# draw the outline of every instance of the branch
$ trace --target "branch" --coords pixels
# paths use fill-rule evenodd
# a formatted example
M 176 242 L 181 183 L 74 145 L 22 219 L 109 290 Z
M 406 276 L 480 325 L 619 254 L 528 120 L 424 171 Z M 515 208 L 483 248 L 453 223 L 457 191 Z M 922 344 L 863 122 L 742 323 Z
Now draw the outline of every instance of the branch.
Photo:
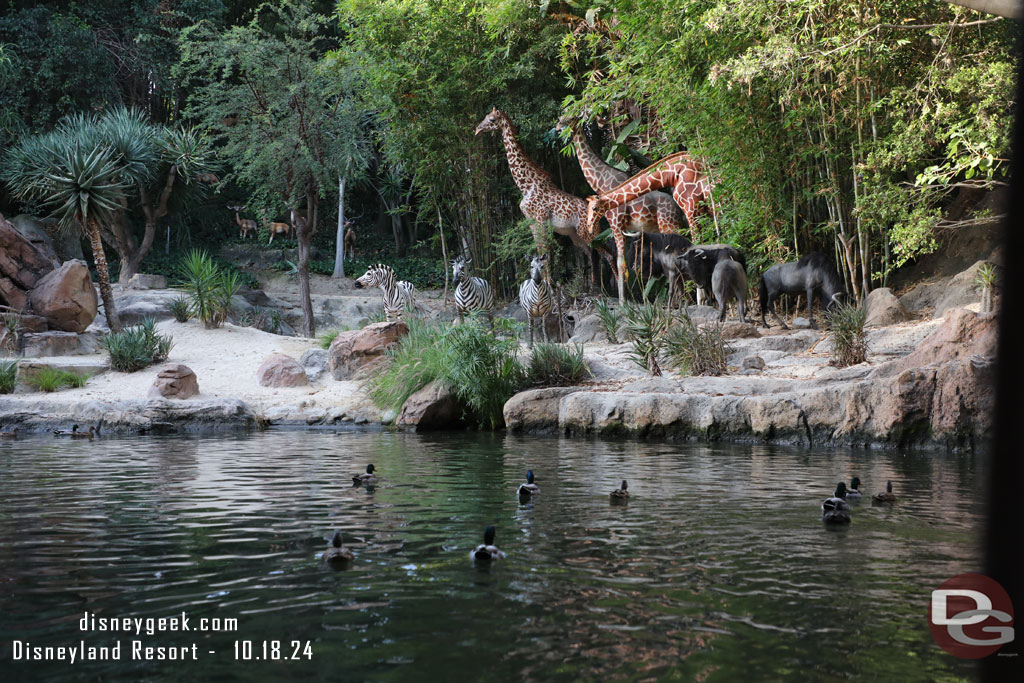
M 986 19 L 963 23 L 955 22 L 924 24 L 905 25 L 889 24 L 879 24 L 880 27 L 895 29 L 923 29 L 941 27 L 968 27 L 972 26 L 999 22 L 1003 21 L 1004 17 L 994 17 L 996 18 Z

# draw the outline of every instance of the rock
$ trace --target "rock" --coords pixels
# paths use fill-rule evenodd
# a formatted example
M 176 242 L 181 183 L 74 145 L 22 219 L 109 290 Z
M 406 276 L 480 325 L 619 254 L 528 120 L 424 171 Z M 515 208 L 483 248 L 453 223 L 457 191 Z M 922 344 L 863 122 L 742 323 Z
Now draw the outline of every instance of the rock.
M 257 371 L 257 379 L 260 386 L 277 387 L 288 387 L 303 386 L 308 384 L 305 369 L 293 358 L 285 354 L 275 353 L 265 359 Z
M 943 294 L 951 278 L 947 277 L 935 281 L 919 283 L 900 297 L 900 301 L 911 314 L 921 314 L 930 309 L 934 309 L 935 304 Z
M 978 271 L 985 265 L 986 261 L 978 261 L 969 268 L 954 276 L 947 284 L 944 291 L 935 304 L 934 317 L 943 316 L 948 309 L 961 307 L 981 301 L 981 294 L 977 284 Z
M 34 216 L 21 214 L 11 219 L 11 223 L 15 225 L 23 235 L 36 244 L 45 244 L 48 251 L 53 253 L 55 265 L 68 260 L 85 260 L 85 255 L 82 248 L 81 236 L 73 231 L 64 231 L 60 230 L 55 219 L 49 218 L 40 219 Z
M 458 426 L 462 421 L 464 409 L 455 392 L 447 388 L 439 381 L 434 381 L 413 394 L 404 402 L 395 424 L 415 427 L 417 431 L 452 428 Z
M 329 352 L 325 349 L 313 348 L 305 351 L 300 358 L 299 363 L 303 366 L 308 380 L 311 382 L 318 380 L 322 374 L 326 371 L 329 358 Z
M 756 326 L 751 323 L 745 323 L 738 321 L 728 321 L 721 324 L 721 334 L 723 339 L 757 338 L 761 336 Z
M 793 319 L 791 326 L 797 329 L 810 329 L 811 325 L 810 320 L 802 316 L 798 316 Z
M 19 315 L 19 330 L 21 333 L 36 332 L 45 332 L 48 328 L 48 324 L 45 318 L 38 316 L 24 313 Z
M 196 375 L 190 368 L 181 364 L 166 364 L 158 369 L 157 376 L 148 393 L 149 398 L 187 399 L 200 393 Z
M 385 351 L 400 341 L 408 332 L 408 328 L 404 322 L 381 322 L 369 325 L 360 330 L 341 332 L 333 341 L 329 350 L 328 368 L 335 380 L 344 380 L 364 377 L 385 363 Z
M 600 342 L 607 342 L 608 338 L 601 323 L 600 318 L 595 314 L 591 314 L 583 317 L 577 320 L 573 330 L 573 334 L 569 341 L 575 343 Z
M 80 333 L 57 331 L 49 331 L 40 333 L 27 333 L 22 336 L 22 353 L 27 358 L 81 355 L 95 354 L 99 349 L 97 335 L 90 333 Z
M 742 370 L 763 370 L 765 367 L 765 362 L 761 356 L 757 355 L 747 356 L 742 362 L 741 367 Z
M 686 306 L 686 312 L 693 321 L 697 324 L 717 321 L 718 315 L 717 309 L 711 306 L 704 305 L 698 306 L 696 305 Z
M 29 302 L 33 311 L 46 319 L 51 329 L 73 332 L 82 332 L 90 325 L 96 316 L 98 308 L 98 299 L 91 281 L 87 265 L 83 261 L 74 260 L 66 262 L 40 279 L 29 295 Z
M 871 291 L 868 295 L 865 304 L 867 315 L 865 327 L 876 327 L 887 326 L 907 320 L 909 315 L 905 307 L 889 288 L 880 288 Z
M 806 351 L 821 338 L 821 333 L 811 330 L 796 331 L 791 330 L 763 336 L 757 343 L 759 349 L 775 351 L 781 351 L 794 354 Z
M 171 307 L 174 301 L 185 295 L 181 292 L 170 290 L 129 290 L 115 297 L 115 304 L 120 320 L 125 327 L 136 325 L 142 322 L 146 318 L 152 318 L 157 321 L 173 319 Z
M 155 289 L 166 289 L 168 285 L 167 279 L 164 275 L 159 275 L 136 273 L 123 285 L 124 289 L 144 290 Z
M 62 259 L 56 251 L 53 239 L 44 226 L 42 222 L 33 217 L 26 214 L 20 214 L 11 219 L 10 223 L 20 232 L 22 236 L 34 245 L 44 256 L 49 262 L 55 265 L 67 259 Z
M 42 278 L 53 270 L 57 264 L 42 250 L 25 237 L 15 226 L 0 215 L 0 302 L 4 302 L 16 310 L 25 310 L 28 305 L 28 292 L 35 287 Z
M 993 313 L 984 314 L 971 312 L 965 309 L 954 309 L 946 316 L 945 320 L 908 355 L 878 368 L 871 375 L 875 377 L 889 377 L 906 370 L 932 365 L 962 362 L 972 358 L 994 358 L 997 351 L 997 314 Z
M 510 430 L 522 433 L 550 433 L 557 432 L 559 428 L 559 409 L 562 398 L 574 392 L 579 392 L 579 387 L 551 387 L 524 391 L 514 395 L 504 404 L 503 411 L 505 423 Z

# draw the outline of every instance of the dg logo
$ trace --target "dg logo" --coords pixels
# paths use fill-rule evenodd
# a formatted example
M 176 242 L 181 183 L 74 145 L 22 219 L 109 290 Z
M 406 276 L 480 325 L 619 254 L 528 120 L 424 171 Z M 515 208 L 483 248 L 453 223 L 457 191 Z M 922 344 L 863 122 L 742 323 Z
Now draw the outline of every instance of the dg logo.
M 998 582 L 984 575 L 970 573 L 958 575 L 946 581 L 936 590 L 932 592 L 929 608 L 929 625 L 932 636 L 943 649 L 957 657 L 975 659 L 989 656 L 1014 639 L 1013 618 L 1013 607 L 1008 594 Z

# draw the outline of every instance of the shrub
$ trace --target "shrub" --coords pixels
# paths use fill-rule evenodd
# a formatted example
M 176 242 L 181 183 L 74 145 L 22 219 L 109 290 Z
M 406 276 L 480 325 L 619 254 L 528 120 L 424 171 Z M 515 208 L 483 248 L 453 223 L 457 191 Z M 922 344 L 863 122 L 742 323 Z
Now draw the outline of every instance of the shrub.
M 449 326 L 442 324 L 433 324 L 417 319 L 412 319 L 408 321 L 409 331 L 400 344 L 386 351 L 391 360 L 389 367 L 370 381 L 370 396 L 380 407 L 398 411 L 409 396 L 433 381 L 445 378 L 445 360 L 448 352 L 447 337 Z
M 13 392 L 16 384 L 16 377 L 18 364 L 17 361 L 6 361 L 0 360 L 0 394 L 5 394 Z
M 37 372 L 29 376 L 27 383 L 39 390 L 46 392 L 52 392 L 65 386 L 78 387 L 84 386 L 88 379 L 88 376 L 82 375 L 52 367 L 47 366 L 42 368 Z
M 187 322 L 192 316 L 192 314 L 189 299 L 183 296 L 174 300 L 171 304 L 171 311 L 176 321 L 183 323 Z
M 712 323 L 703 327 L 697 326 L 685 311 L 675 319 L 664 338 L 665 353 L 669 361 L 681 375 L 720 375 L 727 371 L 727 349 L 721 334 L 721 325 Z
M 536 386 L 571 386 L 579 384 L 584 381 L 590 372 L 583 355 L 583 346 L 578 344 L 571 348 L 557 344 L 545 343 L 538 343 L 532 350 L 528 371 L 530 383 Z
M 866 361 L 867 353 L 867 343 L 865 338 L 864 329 L 867 315 L 865 309 L 849 303 L 844 303 L 832 307 L 826 314 L 826 318 L 829 329 L 829 336 L 832 346 L 832 364 L 839 367 L 844 367 Z
M 6 347 L 12 354 L 18 351 L 21 328 L 21 319 L 19 314 L 12 312 L 5 312 L 0 318 L 0 331 L 7 332 L 0 339 L 1 344 L 0 348 Z
M 658 300 L 638 305 L 626 305 L 624 315 L 625 331 L 633 346 L 629 356 L 635 363 L 653 376 L 660 376 L 662 372 L 657 358 L 662 337 L 668 328 L 671 320 Z
M 102 338 L 100 345 L 108 351 L 112 368 L 121 372 L 135 372 L 156 363 L 166 360 L 173 345 L 173 341 L 171 335 L 161 335 L 156 332 L 155 321 L 147 317 L 139 325 L 128 328 L 118 333 L 109 334 Z
M 323 349 L 329 349 L 334 340 L 341 331 L 338 329 L 331 329 L 318 336 L 318 345 Z
M 619 312 L 608 305 L 606 299 L 598 299 L 596 302 L 596 315 L 598 316 L 601 326 L 611 344 L 619 344 L 617 336 L 619 321 Z
M 216 321 L 216 298 L 215 293 L 220 280 L 220 271 L 204 250 L 192 250 L 182 259 L 179 269 L 182 282 L 181 286 L 189 295 L 189 312 L 198 319 L 208 328 L 220 326 Z

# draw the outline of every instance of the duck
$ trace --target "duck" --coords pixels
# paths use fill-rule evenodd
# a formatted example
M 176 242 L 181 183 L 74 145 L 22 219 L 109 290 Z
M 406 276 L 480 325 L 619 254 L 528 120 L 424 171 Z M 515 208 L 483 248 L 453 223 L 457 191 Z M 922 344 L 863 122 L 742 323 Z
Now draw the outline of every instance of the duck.
M 18 430 L 19 428 L 15 427 L 10 430 L 4 431 L 0 431 L 0 438 L 8 438 L 10 439 L 17 438 Z
M 851 480 L 849 488 L 848 487 L 846 498 L 861 498 L 863 494 L 859 491 L 859 487 L 861 482 L 858 476 L 853 476 Z
M 484 534 L 484 543 L 478 546 L 470 552 L 470 559 L 475 562 L 491 562 L 505 557 L 505 553 L 501 551 L 494 545 L 495 533 L 495 527 L 492 525 L 486 527 Z
M 77 435 L 79 428 L 79 424 L 74 424 L 71 430 L 65 430 L 57 429 L 53 430 L 54 436 L 73 436 Z
M 540 493 L 540 487 L 534 483 L 534 475 L 531 469 L 526 472 L 526 482 L 520 485 L 517 491 L 520 497 L 528 497 Z
M 839 482 L 835 490 L 834 496 L 823 501 L 822 506 L 822 521 L 826 523 L 835 524 L 847 524 L 851 522 L 851 518 L 849 513 L 850 507 L 846 500 L 847 490 L 845 482 Z
M 368 464 L 365 473 L 357 474 L 352 477 L 353 483 L 356 486 L 364 485 L 365 486 L 372 485 L 377 483 L 377 477 L 373 474 L 375 470 L 375 466 L 372 464 Z
M 327 563 L 333 566 L 343 565 L 352 561 L 354 558 L 352 551 L 342 546 L 342 532 L 336 531 L 331 541 L 331 545 L 322 555 L 322 560 Z
M 886 492 L 878 493 L 873 496 L 873 501 L 881 503 L 895 502 L 897 499 L 896 495 L 892 493 L 892 485 L 891 481 L 887 481 Z
M 612 501 L 623 501 L 628 500 L 629 496 L 628 489 L 628 481 L 623 480 L 619 489 L 614 490 L 609 494 Z
M 84 438 L 91 439 L 99 432 L 95 427 L 91 426 L 88 431 L 77 431 L 69 435 L 72 438 Z

